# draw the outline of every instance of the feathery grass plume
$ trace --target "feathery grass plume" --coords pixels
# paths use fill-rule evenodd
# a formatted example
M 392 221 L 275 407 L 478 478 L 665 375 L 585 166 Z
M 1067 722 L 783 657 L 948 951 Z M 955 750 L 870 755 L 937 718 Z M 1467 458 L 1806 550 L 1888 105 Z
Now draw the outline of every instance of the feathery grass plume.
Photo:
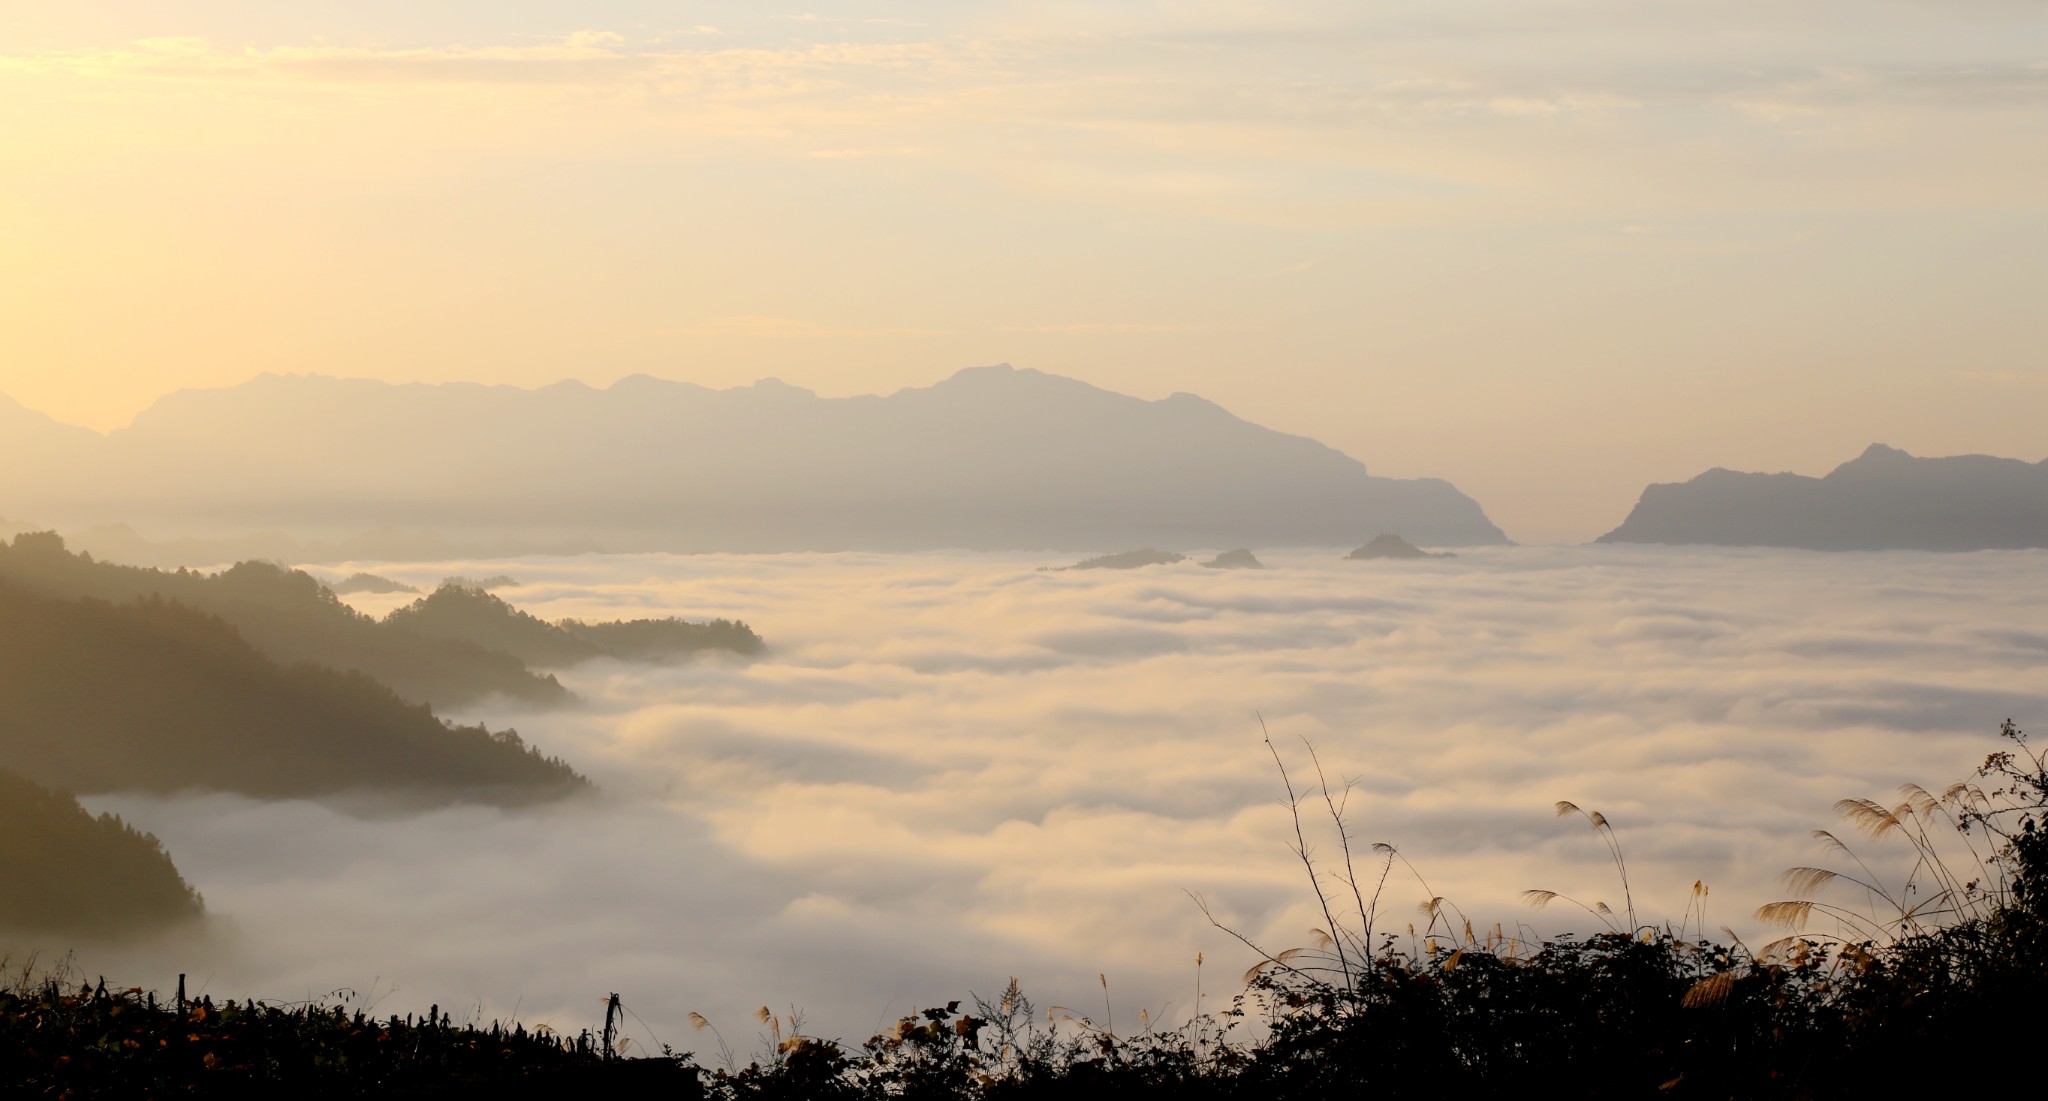
M 1725 1005 L 1736 988 L 1736 974 L 1732 971 L 1719 971 L 1700 980 L 1687 989 L 1681 1000 L 1681 1005 L 1686 1008 L 1704 1008 Z
M 1557 817 L 1578 815 L 1586 818 L 1591 829 L 1602 837 L 1609 851 L 1623 889 L 1627 922 L 1631 930 L 1639 927 L 1633 902 L 1627 866 L 1616 835 L 1608 819 L 1601 812 L 1584 810 L 1570 801 L 1560 800 L 1553 805 Z M 1605 905 L 1600 903 L 1599 908 L 1605 910 Z
M 1852 848 L 1826 829 L 1812 833 L 1829 851 L 1853 862 L 1858 874 L 1809 866 L 1788 869 L 1780 879 L 1794 896 L 1814 896 L 1831 885 L 1847 886 L 1861 895 L 1861 907 L 1809 897 L 1767 904 L 1758 910 L 1758 918 L 1841 944 L 1884 943 L 1927 934 L 1950 924 L 1984 920 L 2010 902 L 2015 864 L 2008 841 L 2002 852 L 1978 841 L 1986 833 L 2000 836 L 1993 824 L 2026 817 L 2026 801 L 2048 795 L 2048 789 L 2029 786 L 2030 771 L 2043 771 L 2039 755 L 2025 749 L 2023 736 L 2008 720 L 2000 733 L 2020 747 L 2029 767 L 2014 753 L 1992 754 L 1979 774 L 2005 776 L 2008 786 L 1993 794 L 1965 780 L 1949 785 L 1938 795 L 1915 783 L 1900 786 L 1901 802 L 1891 808 L 1865 797 L 1837 800 L 1835 812 L 1870 840 L 1903 841 L 1910 859 L 1904 874 L 1889 882 Z M 1808 932 L 1805 925 L 1818 914 L 1834 919 L 1840 932 Z

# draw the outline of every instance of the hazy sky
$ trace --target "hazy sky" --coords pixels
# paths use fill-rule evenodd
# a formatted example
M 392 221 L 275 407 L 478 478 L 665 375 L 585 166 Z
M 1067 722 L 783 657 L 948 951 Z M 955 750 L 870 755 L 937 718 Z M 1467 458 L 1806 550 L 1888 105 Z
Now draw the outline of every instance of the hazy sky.
M 1587 540 L 1619 522 L 1645 481 L 1683 479 L 1710 465 L 1821 472 L 1878 439 L 1922 454 L 1982 451 L 2039 460 L 2048 377 L 2048 8 L 2037 1 L 1523 0 L 872 3 L 196 2 L 0 4 L 0 392 L 69 422 L 114 428 L 169 388 L 236 383 L 262 370 L 531 384 L 644 372 L 724 387 L 771 374 L 834 396 L 925 384 L 967 365 L 1007 360 L 1147 397 L 1194 390 L 1257 422 L 1330 442 L 1387 475 L 1449 477 L 1521 541 Z

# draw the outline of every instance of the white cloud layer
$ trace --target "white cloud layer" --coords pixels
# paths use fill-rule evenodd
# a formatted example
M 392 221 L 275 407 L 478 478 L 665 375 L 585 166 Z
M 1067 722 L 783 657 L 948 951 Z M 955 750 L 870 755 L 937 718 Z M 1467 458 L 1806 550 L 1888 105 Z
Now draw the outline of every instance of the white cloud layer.
M 537 812 L 468 808 L 399 817 L 226 797 L 93 799 L 162 836 L 215 915 L 213 930 L 193 942 L 81 953 L 88 971 L 168 988 L 180 970 L 213 993 L 290 999 L 350 986 L 387 1012 L 443 1008 L 584 1027 L 616 989 L 658 1040 L 705 1051 L 685 1017 L 702 1010 L 745 1055 L 755 1006 L 803 1007 L 813 1032 L 857 1040 L 896 1015 L 1020 978 L 1040 1002 L 1099 1008 L 1103 972 L 1120 1022 L 1186 1016 L 1201 950 L 1212 996 L 1251 959 L 1205 923 L 1183 891 L 1201 891 L 1224 918 L 1276 948 L 1301 944 L 1319 920 L 1285 846 L 1287 824 L 1255 711 L 1297 768 L 1309 738 L 1332 773 L 1358 781 L 1350 802 L 1357 841 L 1389 840 L 1473 919 L 1548 932 L 1585 927 L 1564 910 L 1530 911 L 1517 894 L 1535 886 L 1620 904 L 1605 852 L 1583 827 L 1551 816 L 1558 798 L 1603 811 L 1615 821 L 1646 919 L 1677 919 L 1695 878 L 1711 885 L 1709 921 L 1760 936 L 1749 916 L 1783 867 L 1817 859 L 1809 829 L 1830 826 L 1834 799 L 1960 778 L 1992 747 L 1998 721 L 2048 715 L 2042 553 L 1848 555 L 1592 547 L 1496 549 L 1428 563 L 1346 563 L 1327 550 L 1261 554 L 1270 571 L 1037 572 L 1035 559 L 978 555 L 631 556 L 370 567 L 413 582 L 508 571 L 526 584 L 504 595 L 543 616 L 740 615 L 762 631 L 773 651 L 756 664 L 587 665 L 564 676 L 590 705 L 546 716 L 480 711 L 584 767 L 606 790 L 602 802 Z M 1397 874 L 1386 894 L 1397 927 L 1425 892 Z

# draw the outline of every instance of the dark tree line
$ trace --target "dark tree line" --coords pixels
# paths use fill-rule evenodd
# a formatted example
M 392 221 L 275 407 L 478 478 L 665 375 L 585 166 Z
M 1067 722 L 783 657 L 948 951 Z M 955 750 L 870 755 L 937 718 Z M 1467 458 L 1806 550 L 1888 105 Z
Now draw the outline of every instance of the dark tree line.
M 267 656 L 284 663 L 310 662 L 369 675 L 411 701 L 446 706 L 469 702 L 494 693 L 541 704 L 568 702 L 570 695 L 553 677 L 532 673 L 516 656 L 477 642 L 431 637 L 393 628 L 351 608 L 307 573 L 267 563 L 246 561 L 215 574 L 123 566 L 68 552 L 60 536 L 48 532 L 19 534 L 10 544 L 0 541 L 0 581 L 59 598 L 93 597 L 118 603 L 158 597 L 220 617 Z
M 141 929 L 156 929 L 200 916 L 201 897 L 183 880 L 155 836 L 133 828 L 114 814 L 91 815 L 69 791 L 51 790 L 11 770 L 0 767 L 0 929 L 110 935 Z
M 314 796 L 358 788 L 392 791 L 452 792 L 495 801 L 549 798 L 585 784 L 567 765 L 524 746 L 514 734 L 451 726 L 362 674 L 307 664 L 282 666 L 255 650 L 223 619 L 156 597 L 124 604 L 36 596 L 0 581 L 0 759 L 36 781 L 88 792 L 222 790 L 266 797 Z

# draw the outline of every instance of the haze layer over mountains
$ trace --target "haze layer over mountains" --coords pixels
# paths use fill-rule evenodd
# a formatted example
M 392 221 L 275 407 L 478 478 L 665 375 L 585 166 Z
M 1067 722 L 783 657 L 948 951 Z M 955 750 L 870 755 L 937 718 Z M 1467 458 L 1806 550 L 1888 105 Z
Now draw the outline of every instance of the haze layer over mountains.
M 1382 530 L 1446 546 L 1506 542 L 1476 503 L 1442 480 L 1375 478 L 1360 462 L 1315 441 L 1255 426 L 1192 394 L 1146 402 L 1041 372 L 1002 365 L 964 370 L 932 387 L 834 400 L 772 380 L 725 391 L 634 375 L 600 391 L 572 381 L 534 390 L 466 384 L 402 385 L 314 376 L 266 375 L 232 388 L 175 392 L 108 437 L 58 423 L 10 402 L 0 405 L 0 503 L 40 524 L 72 527 L 115 523 L 191 535 L 280 530 L 314 538 L 383 528 L 424 529 L 510 545 L 557 545 L 571 532 L 610 549 L 767 551 L 790 550 L 1351 544 Z

